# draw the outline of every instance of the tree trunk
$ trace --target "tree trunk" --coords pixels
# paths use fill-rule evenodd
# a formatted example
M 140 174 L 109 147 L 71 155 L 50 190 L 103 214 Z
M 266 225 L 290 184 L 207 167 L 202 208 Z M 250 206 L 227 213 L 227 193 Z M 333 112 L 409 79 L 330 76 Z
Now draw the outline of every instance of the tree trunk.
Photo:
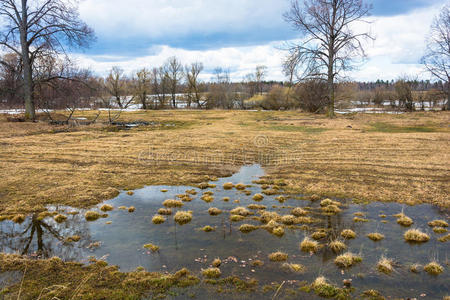
M 447 99 L 446 110 L 450 111 L 450 79 L 447 84 L 448 85 L 447 90 Z
M 28 13 L 26 8 L 27 6 L 27 0 L 22 0 L 22 21 L 20 24 L 20 28 L 21 54 L 23 62 L 24 89 L 25 115 L 25 119 L 35 121 L 35 105 L 33 97 L 33 90 L 32 67 L 29 53 L 28 38 L 27 33 Z
M 328 74 L 328 84 L 327 82 L 328 90 L 328 95 L 329 99 L 328 110 L 327 115 L 331 118 L 335 116 L 334 109 L 335 100 L 334 81 L 334 71 L 333 66 L 334 56 L 330 53 L 329 57 Z

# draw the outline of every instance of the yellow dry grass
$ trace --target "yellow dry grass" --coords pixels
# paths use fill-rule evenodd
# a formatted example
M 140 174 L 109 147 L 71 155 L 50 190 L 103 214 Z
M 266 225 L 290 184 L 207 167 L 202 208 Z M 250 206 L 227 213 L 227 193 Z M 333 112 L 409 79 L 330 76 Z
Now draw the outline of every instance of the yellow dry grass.
M 143 127 L 126 131 L 116 131 L 101 124 L 72 128 L 51 126 L 45 123 L 8 123 L 5 116 L 0 116 L 0 214 L 10 215 L 44 210 L 47 204 L 62 204 L 78 207 L 88 207 L 116 195 L 120 189 L 136 189 L 145 185 L 164 184 L 197 184 L 205 181 L 205 175 L 214 176 L 230 175 L 244 163 L 260 162 L 272 179 L 285 179 L 287 192 L 300 192 L 325 196 L 344 196 L 366 201 L 396 201 L 410 204 L 426 202 L 449 208 L 449 191 L 450 116 L 448 112 L 393 115 L 350 115 L 329 119 L 324 116 L 293 112 L 195 111 L 140 111 L 123 113 L 120 121 L 138 120 L 158 122 L 162 125 Z M 76 117 L 92 118 L 96 112 L 77 112 Z M 100 116 L 100 121 L 105 121 L 106 113 Z

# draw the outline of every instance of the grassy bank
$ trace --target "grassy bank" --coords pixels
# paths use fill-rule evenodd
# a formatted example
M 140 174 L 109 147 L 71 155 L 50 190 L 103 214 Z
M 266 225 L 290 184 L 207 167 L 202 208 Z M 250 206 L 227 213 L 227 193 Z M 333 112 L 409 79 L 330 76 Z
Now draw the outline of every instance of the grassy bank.
M 112 197 L 121 189 L 133 189 L 152 184 L 194 184 L 204 181 L 209 176 L 224 176 L 236 171 L 242 163 L 262 163 L 271 177 L 286 179 L 288 191 L 331 196 L 349 197 L 367 201 L 395 201 L 412 204 L 419 203 L 431 203 L 449 208 L 449 187 L 450 114 L 446 112 L 393 115 L 346 115 L 330 120 L 322 116 L 292 112 L 194 111 L 123 112 L 120 121 L 142 120 L 155 123 L 151 125 L 122 131 L 102 124 L 74 127 L 52 126 L 42 122 L 36 124 L 6 122 L 6 116 L 0 116 L 0 198 L 0 214 L 9 215 L 43 210 L 47 204 L 63 204 L 79 207 L 86 207 Z M 95 112 L 77 112 L 76 117 L 93 117 Z M 106 113 L 100 115 L 99 122 L 106 120 Z

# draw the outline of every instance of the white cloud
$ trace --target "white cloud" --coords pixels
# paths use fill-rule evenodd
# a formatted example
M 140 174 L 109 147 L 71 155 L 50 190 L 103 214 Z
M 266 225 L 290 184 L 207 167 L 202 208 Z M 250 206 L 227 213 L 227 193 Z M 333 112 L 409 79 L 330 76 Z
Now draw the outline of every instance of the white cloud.
M 245 47 L 234 47 L 211 50 L 199 51 L 174 48 L 167 46 L 159 46 L 157 52 L 155 48 L 148 52 L 156 52 L 156 54 L 141 57 L 124 59 L 120 57 L 115 57 L 76 55 L 75 60 L 83 67 L 88 68 L 102 75 L 106 74 L 112 66 L 119 66 L 129 74 L 134 71 L 144 67 L 151 68 L 161 66 L 170 56 L 175 56 L 184 64 L 188 64 L 194 62 L 202 62 L 205 67 L 205 71 L 202 75 L 202 79 L 209 80 L 212 75 L 211 71 L 216 67 L 220 67 L 231 70 L 230 74 L 233 80 L 237 81 L 242 80 L 245 75 L 254 71 L 257 65 L 266 65 L 271 79 L 283 80 L 283 76 L 280 67 L 283 55 L 283 52 L 277 49 L 278 43 L 272 43 L 268 45 Z
M 99 35 L 115 37 L 126 37 L 130 35 L 144 35 L 148 38 L 160 38 L 169 35 L 173 37 L 182 36 L 200 32 L 204 34 L 219 32 L 233 32 L 245 30 L 249 28 L 258 28 L 262 30 L 283 25 L 282 15 L 288 7 L 290 1 L 284 0 L 190 0 L 126 0 L 84 0 L 80 5 L 80 16 L 97 31 Z
M 273 15 L 265 22 L 261 22 L 260 18 L 267 18 L 267 10 L 274 1 L 270 0 L 249 1 L 237 0 L 218 0 L 210 1 L 194 0 L 190 1 L 178 0 L 152 0 L 150 11 L 148 1 L 130 0 L 126 2 L 107 0 L 86 0 L 82 5 L 82 13 L 97 31 L 114 32 L 119 36 L 128 32 L 136 32 L 153 36 L 185 34 L 194 31 L 216 31 L 225 28 L 231 33 L 241 30 L 246 26 L 261 24 L 271 25 L 271 22 L 283 22 L 280 15 L 286 8 L 282 5 L 275 5 Z M 359 80 L 394 79 L 403 75 L 409 75 L 427 79 L 429 78 L 418 62 L 424 51 L 425 39 L 434 16 L 438 13 L 440 6 L 437 5 L 423 9 L 415 10 L 403 15 L 372 18 L 371 32 L 376 36 L 376 41 L 367 44 L 368 62 L 359 69 L 348 74 L 352 79 Z M 144 67 L 158 67 L 170 56 L 176 56 L 185 64 L 196 61 L 203 62 L 208 71 L 218 67 L 231 68 L 232 80 L 241 80 L 245 74 L 252 72 L 257 65 L 267 65 L 269 69 L 269 79 L 283 80 L 281 64 L 284 53 L 275 47 L 282 42 L 273 42 L 264 45 L 239 47 L 232 47 L 200 51 L 189 50 L 167 46 L 154 46 L 148 50 L 148 55 L 134 58 L 106 55 L 99 56 L 79 55 L 78 59 L 81 64 L 101 74 L 106 74 L 113 64 L 120 66 L 128 72 Z M 205 72 L 202 79 L 209 80 L 212 75 Z M 245 22 L 242 21 L 249 16 L 253 16 Z

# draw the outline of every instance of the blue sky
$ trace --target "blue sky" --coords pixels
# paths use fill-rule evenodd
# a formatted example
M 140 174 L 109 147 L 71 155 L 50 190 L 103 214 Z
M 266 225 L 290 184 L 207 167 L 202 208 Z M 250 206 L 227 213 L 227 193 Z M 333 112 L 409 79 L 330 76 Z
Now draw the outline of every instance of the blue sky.
M 155 67 L 163 63 L 169 56 L 176 55 L 185 63 L 201 61 L 205 64 L 206 70 L 202 77 L 208 80 L 209 73 L 216 67 L 230 68 L 233 80 L 239 80 L 258 65 L 263 64 L 269 67 L 269 79 L 282 80 L 281 63 L 284 53 L 277 49 L 286 41 L 298 38 L 298 33 L 292 30 L 288 24 L 283 21 L 282 14 L 289 8 L 289 0 L 127 0 L 85 0 L 80 3 L 80 16 L 96 31 L 97 41 L 88 49 L 80 53 L 74 53 L 81 64 L 90 68 L 99 74 L 105 74 L 112 65 L 120 66 L 130 73 L 139 68 L 146 67 Z M 432 19 L 446 0 L 368 0 L 373 6 L 371 32 L 377 36 L 377 42 L 366 46 L 369 57 L 368 62 L 356 72 L 348 75 L 354 79 L 367 80 L 399 76 L 408 73 L 421 74 L 420 67 L 417 63 L 423 51 L 425 37 Z

